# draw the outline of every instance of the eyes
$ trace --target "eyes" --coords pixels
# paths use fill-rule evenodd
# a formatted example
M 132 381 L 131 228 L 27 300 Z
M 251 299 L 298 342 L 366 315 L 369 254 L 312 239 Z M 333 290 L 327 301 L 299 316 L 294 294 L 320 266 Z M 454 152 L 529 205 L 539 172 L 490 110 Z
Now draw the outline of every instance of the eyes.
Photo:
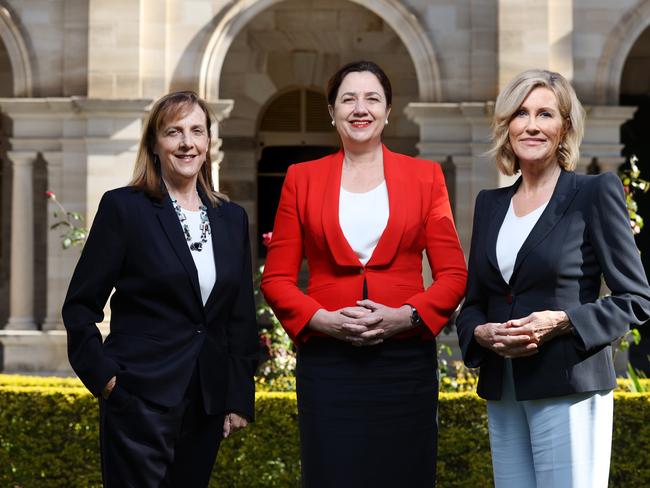
M 375 95 L 372 95 L 365 98 L 365 101 L 372 103 L 381 103 L 382 101 L 380 97 Z M 356 102 L 356 98 L 351 96 L 345 96 L 341 98 L 341 103 L 354 103 Z
M 178 127 L 169 127 L 164 132 L 164 136 L 169 137 L 174 137 L 182 135 L 183 131 Z M 197 137 L 203 136 L 207 133 L 205 127 L 197 126 L 191 128 L 191 133 Z
M 520 109 L 514 113 L 513 119 L 514 118 L 525 117 L 529 115 L 529 112 L 525 109 Z M 554 114 L 553 113 L 549 111 L 544 110 L 537 113 L 537 116 L 544 118 L 553 118 Z

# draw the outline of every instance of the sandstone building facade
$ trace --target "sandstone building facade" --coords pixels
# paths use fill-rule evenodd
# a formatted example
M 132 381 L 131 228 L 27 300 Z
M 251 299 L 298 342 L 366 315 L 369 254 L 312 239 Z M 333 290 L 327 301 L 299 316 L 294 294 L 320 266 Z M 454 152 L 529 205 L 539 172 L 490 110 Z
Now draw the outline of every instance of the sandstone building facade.
M 540 67 L 560 71 L 572 81 L 589 114 L 579 172 L 591 164 L 601 170 L 615 170 L 631 152 L 650 155 L 646 139 L 650 92 L 650 0 L 325 0 L 0 0 L 0 162 L 0 369 L 66 370 L 65 339 L 59 311 L 79 251 L 61 249 L 58 233 L 47 230 L 54 217 L 43 195 L 49 189 L 71 210 L 80 211 L 90 223 L 102 193 L 129 181 L 143 119 L 152 101 L 171 90 L 193 89 L 210 102 L 219 121 L 213 149 L 219 187 L 249 211 L 255 252 L 264 257 L 258 236 L 272 225 L 273 207 L 287 164 L 334 150 L 338 142 L 328 120 L 323 87 L 330 74 L 344 62 L 363 58 L 377 61 L 386 69 L 394 85 L 394 106 L 384 139 L 391 149 L 440 161 L 445 169 L 459 233 L 466 251 L 469 247 L 474 197 L 480 189 L 508 183 L 485 156 L 492 105 L 500 87 L 523 68 Z

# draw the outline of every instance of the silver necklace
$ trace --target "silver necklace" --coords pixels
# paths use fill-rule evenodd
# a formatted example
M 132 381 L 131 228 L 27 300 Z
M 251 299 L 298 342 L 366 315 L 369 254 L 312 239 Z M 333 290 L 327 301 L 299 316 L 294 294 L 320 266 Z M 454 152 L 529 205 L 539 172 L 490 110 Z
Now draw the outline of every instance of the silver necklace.
M 200 215 L 201 221 L 199 229 L 200 231 L 200 240 L 193 242 L 189 228 L 187 224 L 187 218 L 181 207 L 178 203 L 176 199 L 172 197 L 171 200 L 176 213 L 182 227 L 187 242 L 190 242 L 189 249 L 192 251 L 201 252 L 203 248 L 203 244 L 205 244 L 209 235 L 211 235 L 211 230 L 207 212 L 207 208 L 204 204 L 199 205 Z

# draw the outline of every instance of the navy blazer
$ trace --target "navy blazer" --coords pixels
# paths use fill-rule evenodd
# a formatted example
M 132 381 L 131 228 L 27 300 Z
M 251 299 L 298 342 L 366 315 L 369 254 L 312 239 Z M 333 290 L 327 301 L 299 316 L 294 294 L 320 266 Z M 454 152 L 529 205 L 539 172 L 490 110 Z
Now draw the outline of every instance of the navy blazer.
M 207 413 L 237 412 L 252 419 L 254 411 L 254 376 L 259 349 L 252 284 L 251 261 L 247 215 L 239 205 L 226 202 L 215 208 L 207 203 L 216 269 L 216 283 L 204 307 L 201 297 L 197 271 L 180 224 L 169 197 L 157 201 L 130 186 L 107 192 L 102 199 L 87 240 L 69 286 L 62 313 L 68 336 L 68 355 L 72 367 L 89 390 L 97 397 L 110 378 L 116 374 L 118 384 L 130 392 L 168 408 L 181 401 L 197 364 Z M 96 324 L 103 319 L 103 308 L 114 287 L 111 303 L 110 332 L 104 343 Z
M 566 312 L 576 333 L 557 337 L 542 345 L 535 355 L 512 359 L 516 398 L 522 400 L 560 396 L 574 393 L 612 389 L 616 386 L 611 347 L 611 343 L 625 334 L 629 326 L 642 324 L 650 318 L 650 290 L 632 233 L 621 182 L 613 172 L 591 177 L 562 171 L 550 201 L 519 251 L 510 282 L 506 283 L 502 277 L 496 258 L 496 241 L 511 199 L 521 182 L 521 177 L 511 187 L 480 191 L 476 201 L 470 256 L 467 295 L 456 322 L 460 345 L 466 366 L 480 368 L 478 394 L 485 399 L 497 400 L 501 397 L 504 360 L 501 356 L 479 345 L 474 338 L 474 328 L 489 321 L 499 323 L 527 316 L 534 311 L 561 310 Z M 612 295 L 599 298 L 602 275 Z

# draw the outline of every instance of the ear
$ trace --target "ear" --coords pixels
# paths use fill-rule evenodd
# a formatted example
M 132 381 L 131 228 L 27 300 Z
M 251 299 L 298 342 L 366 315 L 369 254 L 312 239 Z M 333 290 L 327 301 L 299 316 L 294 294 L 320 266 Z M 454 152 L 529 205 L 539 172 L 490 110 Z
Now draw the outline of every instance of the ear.
M 386 118 L 387 120 L 389 116 L 392 108 L 392 106 L 388 106 L 386 110 Z
M 333 121 L 334 118 L 334 107 L 332 105 L 328 105 L 328 111 L 330 116 Z

